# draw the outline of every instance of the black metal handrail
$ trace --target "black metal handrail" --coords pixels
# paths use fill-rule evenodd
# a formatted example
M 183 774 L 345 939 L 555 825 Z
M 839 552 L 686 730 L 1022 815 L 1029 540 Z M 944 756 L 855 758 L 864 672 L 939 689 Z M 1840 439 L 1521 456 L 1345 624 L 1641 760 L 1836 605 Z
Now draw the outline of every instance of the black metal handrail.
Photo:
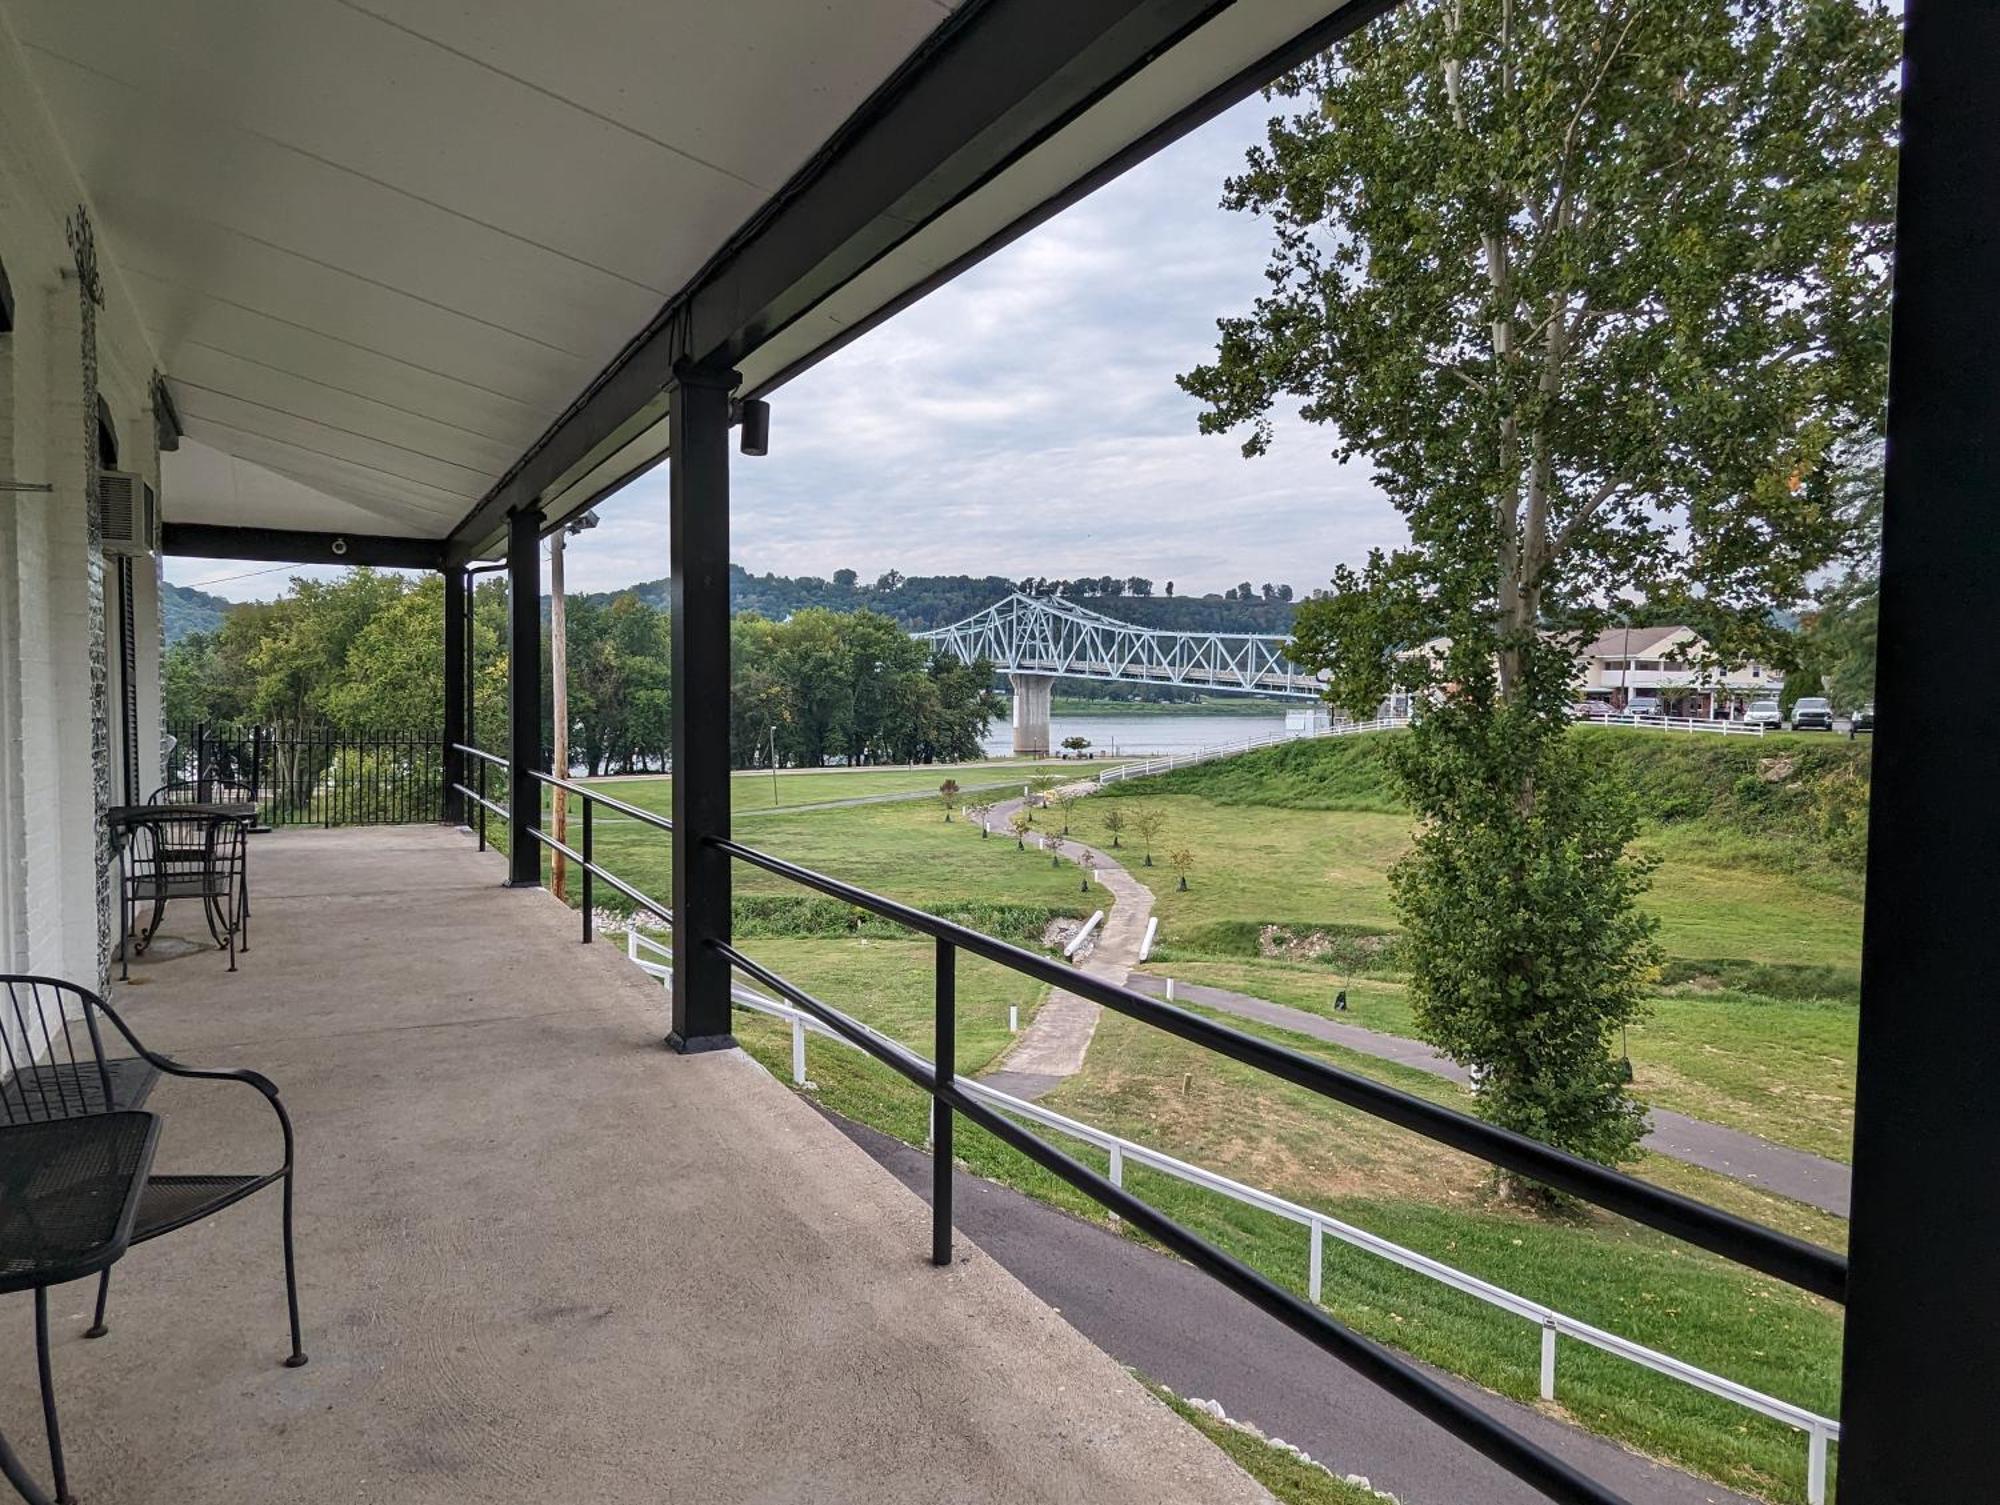
M 485 851 L 487 846 L 486 814 L 490 812 L 506 822 L 512 818 L 509 808 L 487 798 L 487 768 L 492 765 L 508 771 L 512 766 L 507 760 L 477 747 L 461 743 L 453 743 L 452 750 L 469 756 L 476 760 L 478 769 L 477 790 L 468 787 L 462 782 L 453 782 L 451 789 L 475 803 L 480 808 L 476 826 L 479 852 Z
M 933 1061 L 922 1057 L 809 994 L 718 938 L 707 944 L 728 962 L 928 1092 L 933 1100 L 933 1263 L 951 1262 L 953 1113 L 964 1116 L 1159 1242 L 1546 1496 L 1565 1505 L 1626 1505 L 1622 1498 L 1434 1380 L 1416 1364 L 1346 1326 L 961 1090 L 955 1074 L 955 955 L 961 949 L 1042 982 L 1063 988 L 1211 1050 L 1493 1164 L 1524 1175 L 1836 1302 L 1844 1301 L 1848 1261 L 1827 1250 L 1150 998 L 947 920 L 722 837 L 707 837 L 708 844 L 730 856 L 933 937 L 937 947 Z
M 951 979 L 956 945 L 943 937 L 937 939 L 939 996 L 935 1062 L 880 1036 L 719 940 L 710 943 L 731 965 L 825 1023 L 834 1032 L 927 1091 L 941 1105 L 933 1130 L 933 1263 L 951 1263 L 952 1112 L 962 1114 L 1351 1368 L 1546 1496 L 1565 1505 L 1629 1505 L 1619 1496 L 1437 1382 L 1412 1362 L 1352 1329 L 966 1093 L 937 1064 L 952 1060 L 954 1039 Z
M 1839 1254 L 1510 1131 L 1055 962 L 1046 957 L 725 838 L 709 838 L 717 848 L 742 861 L 877 914 L 1037 980 L 1068 991 L 1225 1056 L 1626 1217 L 1835 1302 L 1844 1302 L 1848 1261 Z
M 528 776 L 542 784 L 574 794 L 582 800 L 582 851 L 575 850 L 537 825 L 531 832 L 542 844 L 578 864 L 582 874 L 581 912 L 584 944 L 591 943 L 595 934 L 593 881 L 600 879 L 635 903 L 670 925 L 673 918 L 671 909 L 631 885 L 594 861 L 593 807 L 599 803 L 670 835 L 674 829 L 671 821 L 652 812 L 561 777 L 531 769 Z

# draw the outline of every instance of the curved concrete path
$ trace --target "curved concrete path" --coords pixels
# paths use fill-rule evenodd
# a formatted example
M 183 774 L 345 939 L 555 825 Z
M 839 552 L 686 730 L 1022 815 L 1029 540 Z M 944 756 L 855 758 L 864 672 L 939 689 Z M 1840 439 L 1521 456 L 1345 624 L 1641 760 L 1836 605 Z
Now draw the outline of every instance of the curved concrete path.
M 1003 1186 L 960 1171 L 954 1178 L 954 1215 L 958 1229 L 1106 1353 L 1182 1395 L 1218 1400 L 1231 1417 L 1256 1423 L 1268 1436 L 1282 1437 L 1341 1473 L 1359 1473 L 1406 1505 L 1545 1505 L 1544 1497 L 1188 1264 Z M 1755 1505 L 1743 1496 L 1590 1434 L 1547 1412 L 1512 1401 L 1442 1371 L 1428 1370 L 1441 1383 L 1611 1488 L 1632 1505 Z M 931 1157 L 894 1139 L 829 1113 L 830 1121 L 918 1195 L 929 1199 Z M 1538 1335 L 1524 1322 L 1519 1340 L 1531 1357 Z
M 1849 1211 L 1850 1167 L 1749 1134 L 1660 1108 L 1650 1109 L 1652 1128 L 1645 1142 L 1649 1150 L 1710 1170 L 1845 1218 Z M 1323 1040 L 1360 1053 L 1460 1082 L 1469 1080 L 1466 1070 L 1421 1041 L 1374 1031 L 1222 988 L 1176 980 L 1176 998 Z M 1126 980 L 1136 990 L 1164 997 L 1165 978 L 1137 973 Z
M 1016 1097 L 1035 1100 L 1081 1069 L 1101 1012 L 1098 1005 L 1069 992 L 1057 989 L 991 1071 L 979 1080 Z M 1124 984 L 1139 959 L 1139 951 L 1155 900 L 1151 891 L 1102 850 L 1065 836 L 1065 859 L 1094 870 L 1114 901 L 1080 970 L 1115 984 Z M 995 804 L 988 820 L 997 837 L 1013 814 L 1027 802 L 1024 796 Z M 1052 810 L 1047 813 L 1059 823 L 1059 815 Z

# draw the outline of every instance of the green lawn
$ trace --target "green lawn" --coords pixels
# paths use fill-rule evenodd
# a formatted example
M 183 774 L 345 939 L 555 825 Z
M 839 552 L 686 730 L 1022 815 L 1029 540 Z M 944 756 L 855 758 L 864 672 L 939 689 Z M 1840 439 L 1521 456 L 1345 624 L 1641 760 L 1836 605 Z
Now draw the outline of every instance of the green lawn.
M 1129 824 L 1142 807 L 1153 806 L 1164 816 L 1163 831 L 1153 840 L 1154 871 L 1142 874 L 1156 892 L 1165 945 L 1190 929 L 1227 921 L 1305 925 L 1343 924 L 1390 929 L 1397 924 L 1386 881 L 1388 869 L 1407 848 L 1410 822 L 1404 814 L 1223 805 L 1189 795 L 1127 796 L 1089 801 L 1072 817 L 1073 828 L 1090 839 L 1104 841 L 1102 816 L 1117 809 L 1128 822 L 1122 845 L 1135 848 L 1128 867 L 1144 859 Z M 1832 892 L 1805 876 L 1713 860 L 1700 843 L 1675 833 L 1650 834 L 1639 843 L 1668 857 L 1657 873 L 1646 906 L 1661 920 L 1660 941 L 1671 956 L 1701 961 L 1736 958 L 1759 962 L 1852 968 L 1858 964 L 1861 906 L 1858 894 Z M 1177 891 L 1165 854 L 1183 846 L 1195 855 L 1187 893 Z
M 914 769 L 784 770 L 774 780 L 769 772 L 738 772 L 731 777 L 732 809 L 744 816 L 773 808 L 790 808 L 887 795 L 936 795 L 943 780 L 954 779 L 965 795 L 984 790 L 999 796 L 1018 793 L 1025 783 L 1040 786 L 1055 778 L 1076 775 L 1077 764 L 1045 761 L 1025 761 L 1010 764 L 936 765 Z M 672 779 L 666 778 L 617 778 L 579 781 L 614 798 L 663 815 L 670 815 Z M 609 823 L 620 819 L 615 812 L 601 810 L 595 818 Z M 1112 761 L 1101 761 L 1092 768 L 1116 766 Z M 553 792 L 545 792 L 545 810 Z M 572 819 L 581 819 L 572 805 Z
M 744 823 L 738 835 L 747 845 L 895 899 L 929 909 L 1002 904 L 1045 907 L 1059 912 L 1086 914 L 1111 902 L 1108 892 L 1094 883 L 1084 890 L 1079 869 L 1067 860 L 1058 867 L 1037 850 L 1020 851 L 1011 837 L 996 835 L 983 839 L 959 816 L 947 823 L 935 802 L 913 801 L 772 813 Z M 671 903 L 671 855 L 669 834 L 635 821 L 613 822 L 593 823 L 596 862 L 663 903 Z M 799 886 L 738 861 L 734 877 L 738 896 L 805 896 Z M 580 876 L 572 869 L 567 882 L 567 898 L 580 901 Z M 580 842 L 580 821 L 572 816 L 572 846 Z M 600 891 L 599 903 L 616 897 Z
M 1628 1034 L 1637 1092 L 1649 1102 L 1843 1161 L 1850 1155 L 1858 1012 L 1849 1004 L 1817 1001 L 1783 1001 L 1730 992 L 1702 993 L 1679 988 L 1655 999 L 1651 1016 Z M 1389 1034 L 1414 1037 L 1419 1034 L 1401 982 L 1393 978 L 1344 975 L 1323 963 L 1174 957 L 1148 969 L 1186 981 L 1214 985 Z M 1334 1014 L 1335 992 L 1345 987 L 1349 1010 Z

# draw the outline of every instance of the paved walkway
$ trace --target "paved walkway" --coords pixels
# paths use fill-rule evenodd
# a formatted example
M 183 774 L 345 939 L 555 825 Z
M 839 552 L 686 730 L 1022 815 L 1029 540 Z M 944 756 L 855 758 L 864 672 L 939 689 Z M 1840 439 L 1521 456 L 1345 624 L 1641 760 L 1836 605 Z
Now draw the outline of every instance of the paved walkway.
M 1544 1498 L 1196 1269 L 1099 1225 L 1088 1223 L 1008 1188 L 961 1172 L 954 1178 L 954 1212 L 958 1227 L 1108 1354 L 1183 1395 L 1218 1400 L 1230 1414 L 1292 1443 L 1341 1473 L 1359 1473 L 1407 1505 L 1545 1505 Z M 1435 1378 L 1607 1485 L 1632 1505 L 1754 1505 L 1743 1497 L 1435 1369 Z M 832 1122 L 920 1195 L 929 1195 L 930 1156 L 858 1124 L 832 1117 Z M 1523 1322 L 1519 1341 L 1530 1362 L 1540 1338 Z
M 1850 1168 L 1846 1165 L 1665 1109 L 1651 1109 L 1652 1128 L 1645 1142 L 1648 1150 L 1699 1166 L 1845 1218 L 1849 1214 Z M 1364 1054 L 1460 1082 L 1468 1080 L 1466 1070 L 1420 1041 L 1387 1034 L 1222 988 L 1176 980 L 1176 998 L 1299 1033 Z M 1165 978 L 1137 973 L 1128 980 L 1133 989 L 1164 997 Z
M 681 1057 L 663 1049 L 662 993 L 609 944 L 578 945 L 573 914 L 544 892 L 502 889 L 503 861 L 448 830 L 421 828 L 281 832 L 253 839 L 254 945 L 233 976 L 214 950 L 138 965 L 114 996 L 143 1040 L 191 1064 L 257 1067 L 280 1084 L 297 1126 L 300 1271 L 308 1366 L 288 1371 L 276 1192 L 136 1249 L 116 1268 L 107 1338 L 84 1342 L 94 1281 L 53 1291 L 55 1377 L 75 1493 L 89 1505 L 461 1505 L 534 1500 L 953 1505 L 1269 1505 L 1268 1497 L 996 1262 L 963 1238 L 951 1269 L 931 1268 L 928 1212 L 794 1093 L 736 1051 Z M 168 1082 L 147 1105 L 162 1113 L 161 1172 L 255 1168 L 277 1154 L 276 1130 L 255 1095 L 234 1084 Z M 0 1428 L 44 1478 L 28 1294 L 0 1296 Z M 168 933 L 200 929 L 199 907 L 169 906 Z
M 1058 989 L 1039 1009 L 1028 1026 L 982 1082 L 1019 1098 L 1035 1100 L 1081 1069 L 1100 1016 L 1100 1006 L 1067 991 Z M 1121 985 L 1135 965 L 1155 900 L 1150 889 L 1131 876 L 1108 852 L 1065 837 L 1065 858 L 1076 861 L 1081 869 L 1093 869 L 1114 900 L 1080 969 L 1091 975 Z M 1004 831 L 1011 816 L 1027 802 L 1019 797 L 995 805 L 987 820 L 997 831 Z M 1060 813 L 1051 808 L 1044 813 L 1042 835 L 1060 830 Z

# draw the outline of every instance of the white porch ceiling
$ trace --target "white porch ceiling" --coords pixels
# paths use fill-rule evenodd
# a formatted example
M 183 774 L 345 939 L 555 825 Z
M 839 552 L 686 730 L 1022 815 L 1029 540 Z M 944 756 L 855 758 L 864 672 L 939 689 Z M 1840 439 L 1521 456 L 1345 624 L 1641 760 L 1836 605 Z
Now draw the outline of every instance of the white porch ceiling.
M 290 504 L 261 525 L 354 530 L 442 537 L 622 346 L 950 12 L 946 0 L 729 0 L 569 0 L 560 6 L 396 0 L 0 0 L 0 6 L 96 210 L 100 240 L 154 341 L 190 437 L 293 482 Z M 219 522 L 211 463 L 172 464 L 161 490 L 170 519 Z M 319 516 L 301 487 L 326 494 Z
M 118 293 L 131 297 L 155 344 L 191 443 L 163 472 L 162 507 L 171 521 L 444 538 L 612 360 L 950 13 L 956 0 L 582 0 L 559 5 L 398 0 L 0 0 L 0 8 L 92 201 Z M 889 252 L 742 362 L 747 388 L 766 385 L 1055 196 L 1186 107 L 1340 8 L 1336 0 L 1238 0 Z M 571 510 L 664 452 L 664 421 L 559 479 L 542 497 L 552 516 Z

